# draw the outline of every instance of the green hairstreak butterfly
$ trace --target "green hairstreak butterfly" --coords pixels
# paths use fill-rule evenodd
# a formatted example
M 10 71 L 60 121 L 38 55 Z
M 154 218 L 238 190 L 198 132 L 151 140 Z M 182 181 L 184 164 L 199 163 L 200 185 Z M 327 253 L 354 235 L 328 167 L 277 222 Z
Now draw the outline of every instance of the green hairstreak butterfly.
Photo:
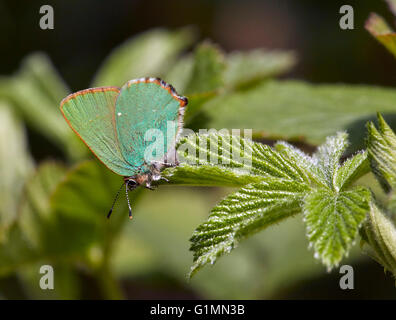
M 187 98 L 178 95 L 172 86 L 158 78 L 141 78 L 128 81 L 123 87 L 101 87 L 87 89 L 71 94 L 62 100 L 60 108 L 63 115 L 69 125 L 100 161 L 112 171 L 124 177 L 124 183 L 128 202 L 130 219 L 132 214 L 128 196 L 128 190 L 133 190 L 141 184 L 152 190 L 151 182 L 162 178 L 161 171 L 164 167 L 177 165 L 175 146 L 182 130 L 184 111 L 187 104 Z M 162 137 L 161 145 L 164 152 L 160 149 L 152 148 L 154 141 L 159 142 Z M 120 187 L 108 216 L 112 213 L 115 202 L 121 189 Z

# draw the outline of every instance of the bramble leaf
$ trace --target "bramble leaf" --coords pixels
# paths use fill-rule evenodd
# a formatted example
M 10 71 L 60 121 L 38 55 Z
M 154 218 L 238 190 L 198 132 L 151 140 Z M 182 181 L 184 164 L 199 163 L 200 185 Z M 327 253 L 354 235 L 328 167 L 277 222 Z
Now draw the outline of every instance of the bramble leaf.
M 194 263 L 190 273 L 190 277 L 207 263 L 214 263 L 218 257 L 230 252 L 242 239 L 282 219 L 303 211 L 307 225 L 308 237 L 315 250 L 315 255 L 319 258 L 330 268 L 338 264 L 342 257 L 347 254 L 369 209 L 370 192 L 364 188 L 346 189 L 357 179 L 369 171 L 366 152 L 358 153 L 340 165 L 340 159 L 348 144 L 346 133 L 341 132 L 336 135 L 328 138 L 311 157 L 286 142 L 278 142 L 274 148 L 232 135 L 211 133 L 189 136 L 180 142 L 177 151 L 182 165 L 166 172 L 171 182 L 198 185 L 219 185 L 236 186 L 245 185 L 242 189 L 228 196 L 212 209 L 208 221 L 198 227 L 191 238 L 191 249 L 194 253 Z
M 195 230 L 191 239 L 191 249 L 194 253 L 194 263 L 190 271 L 190 277 L 206 264 L 209 263 L 213 264 L 217 258 L 226 253 L 228 253 L 237 246 L 240 240 L 257 232 L 269 226 L 297 213 L 301 211 L 301 202 L 304 195 L 309 189 L 304 183 L 282 179 L 272 178 L 266 178 L 264 181 L 247 185 L 235 193 L 228 196 L 212 209 L 208 221 L 202 224 Z
M 347 139 L 347 134 L 344 132 L 340 132 L 333 136 L 327 137 L 325 143 L 318 147 L 318 150 L 313 154 L 312 159 L 317 169 L 316 171 L 328 188 L 335 189 L 338 191 L 338 187 L 335 182 L 336 177 L 340 166 L 340 161 L 341 157 L 345 150 L 348 144 Z
M 353 156 L 347 159 L 338 170 L 336 173 L 335 181 L 335 185 L 338 190 L 342 190 L 350 186 L 354 182 L 361 177 L 366 174 L 370 171 L 370 167 L 366 151 L 362 152 L 359 152 Z
M 302 183 L 307 183 L 307 177 L 304 171 L 297 166 L 291 161 L 276 152 L 269 146 L 254 142 L 249 139 L 245 139 L 234 135 L 217 133 L 208 133 L 210 134 L 191 135 L 181 140 L 178 146 L 178 154 L 181 165 L 175 168 L 164 170 L 164 176 L 169 179 L 171 183 L 186 185 L 199 185 L 214 186 L 218 185 L 229 186 L 240 186 L 265 179 L 267 177 L 273 177 L 298 181 Z
M 373 172 L 384 189 L 387 192 L 396 187 L 396 135 L 388 125 L 380 114 L 378 114 L 378 123 L 379 125 L 378 130 L 372 122 L 367 124 L 368 134 L 367 142 L 368 152 L 368 156 L 370 160 L 371 167 Z
M 396 277 L 396 229 L 390 218 L 385 215 L 374 203 L 370 203 L 370 208 L 369 217 L 361 232 L 364 240 L 367 243 L 372 247 L 368 250 L 368 254 L 375 260 L 382 265 Z
M 315 251 L 315 257 L 320 258 L 325 265 L 330 269 L 338 264 L 342 258 L 347 253 L 354 242 L 360 227 L 364 220 L 369 209 L 370 193 L 366 188 L 357 188 L 352 190 L 337 192 L 326 189 L 319 189 L 311 192 L 304 200 L 304 206 L 303 210 L 307 228 L 308 238 Z

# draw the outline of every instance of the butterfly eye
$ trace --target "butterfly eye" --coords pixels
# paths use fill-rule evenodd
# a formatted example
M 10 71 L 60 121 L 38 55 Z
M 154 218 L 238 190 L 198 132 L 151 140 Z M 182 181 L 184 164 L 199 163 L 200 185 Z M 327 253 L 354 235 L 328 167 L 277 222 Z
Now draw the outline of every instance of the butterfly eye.
M 133 189 L 137 187 L 138 185 L 138 183 L 136 181 L 132 180 L 128 180 L 128 187 L 129 189 Z

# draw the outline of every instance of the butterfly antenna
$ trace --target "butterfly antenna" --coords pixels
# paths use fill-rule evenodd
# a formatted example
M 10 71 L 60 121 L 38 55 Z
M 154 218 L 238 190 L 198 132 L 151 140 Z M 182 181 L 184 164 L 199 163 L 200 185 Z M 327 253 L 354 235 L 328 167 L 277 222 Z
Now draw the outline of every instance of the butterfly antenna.
M 119 189 L 116 195 L 110 210 L 108 214 L 107 213 L 107 218 L 109 219 L 111 215 L 115 204 L 117 200 L 119 195 L 122 188 L 126 182 L 124 182 Z
M 129 212 L 129 219 L 132 219 L 132 212 L 131 208 L 130 203 L 128 192 L 128 185 L 126 185 L 126 195 L 127 201 Z

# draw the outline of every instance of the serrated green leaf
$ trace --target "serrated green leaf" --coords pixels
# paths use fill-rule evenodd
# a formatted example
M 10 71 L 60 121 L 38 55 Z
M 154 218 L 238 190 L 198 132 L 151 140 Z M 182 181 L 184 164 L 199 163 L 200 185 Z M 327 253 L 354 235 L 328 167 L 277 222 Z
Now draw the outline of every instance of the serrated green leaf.
M 391 29 L 383 18 L 375 13 L 371 13 L 369 17 L 366 22 L 365 27 L 370 33 L 374 37 L 382 44 L 396 57 L 396 33 Z
M 369 162 L 367 156 L 367 152 L 360 152 L 347 159 L 336 172 L 334 184 L 338 190 L 343 190 L 351 185 L 355 181 L 370 171 L 370 167 Z
M 171 184 L 190 186 L 212 186 L 235 187 L 240 187 L 249 184 L 249 183 L 261 181 L 263 178 L 257 175 L 250 175 L 248 172 L 236 170 L 238 169 L 231 170 L 227 168 L 208 165 L 194 166 L 182 165 L 174 169 L 168 169 L 163 172 L 162 176 L 168 179 Z
M 141 34 L 136 37 L 129 40 L 114 50 L 107 59 L 99 70 L 93 82 L 93 86 L 121 86 L 127 81 L 131 79 L 150 76 L 153 77 L 160 77 L 166 73 L 169 67 L 176 59 L 180 53 L 192 43 L 194 36 L 191 29 L 186 28 L 175 31 L 170 31 L 159 29 Z
M 216 97 L 203 105 L 201 109 L 207 116 L 206 127 L 217 129 L 228 128 L 239 129 L 248 128 L 253 129 L 253 133 L 265 133 L 268 140 L 272 137 L 286 139 L 298 137 L 305 138 L 306 142 L 315 145 L 323 143 L 328 135 L 333 135 L 338 131 L 354 132 L 353 141 L 362 141 L 365 124 L 369 118 L 374 116 L 376 112 L 395 112 L 396 90 L 370 86 L 348 85 L 314 85 L 299 81 L 280 81 L 268 80 L 261 83 L 250 90 L 233 92 L 229 94 Z
M 341 190 L 346 188 L 352 183 L 365 174 L 369 172 L 369 165 L 366 152 L 360 152 L 348 159 L 340 166 L 340 158 L 348 144 L 347 141 L 347 135 L 344 133 L 338 133 L 336 136 L 328 137 L 326 142 L 318 148 L 317 152 L 314 153 L 312 157 L 306 154 L 300 150 L 285 142 L 278 142 L 275 146 L 276 150 L 303 168 L 307 176 L 307 180 L 312 182 L 317 186 L 328 187 L 335 190 Z
M 338 170 L 340 167 L 340 161 L 341 157 L 348 145 L 347 136 L 346 132 L 338 132 L 335 136 L 331 136 L 326 138 L 326 142 L 318 147 L 318 150 L 314 153 L 312 157 L 313 161 L 316 165 L 317 171 L 320 176 L 329 188 L 335 188 L 338 192 L 338 187 L 336 183 L 336 178 Z
M 371 167 L 373 172 L 384 189 L 387 192 L 396 186 L 396 136 L 380 114 L 378 114 L 378 122 L 379 126 L 378 130 L 372 122 L 367 124 L 368 134 L 367 140 L 368 156 L 370 160 Z
M 281 154 L 289 159 L 303 169 L 302 171 L 306 176 L 306 181 L 310 181 L 318 185 L 325 185 L 321 178 L 318 174 L 315 162 L 312 157 L 306 154 L 299 149 L 284 141 L 280 141 L 275 144 L 275 149 Z
M 236 193 L 228 197 L 213 209 L 208 221 L 199 227 L 193 235 L 191 248 L 194 252 L 194 263 L 191 273 L 195 272 L 205 264 L 214 262 L 216 258 L 228 252 L 245 236 L 256 231 L 255 227 L 246 227 L 250 223 L 255 226 L 255 218 L 249 217 L 250 212 L 254 215 L 263 208 L 277 212 L 265 218 L 276 217 L 278 208 L 285 211 L 283 199 L 277 199 L 280 191 L 290 201 L 289 195 L 293 200 L 297 200 L 289 191 L 297 189 L 300 199 L 304 198 L 304 209 L 309 237 L 315 248 L 316 254 L 329 268 L 337 264 L 349 250 L 368 209 L 370 193 L 365 187 L 344 191 L 348 186 L 368 171 L 367 155 L 360 152 L 340 165 L 340 159 L 348 144 L 346 133 L 341 132 L 336 135 L 328 138 L 311 157 L 284 142 L 277 143 L 275 149 L 234 136 L 214 134 L 200 135 L 192 135 L 183 140 L 178 149 L 179 158 L 183 159 L 181 166 L 171 171 L 176 173 L 180 170 L 177 182 L 182 182 L 184 177 L 190 177 L 185 183 L 193 183 L 194 179 L 199 180 L 202 173 L 204 183 L 208 181 L 213 184 L 233 181 L 232 171 L 237 168 L 239 173 L 250 172 L 251 178 L 255 175 L 262 178 L 262 181 L 249 184 Z M 227 166 L 222 165 L 223 161 L 231 157 L 222 148 L 233 144 L 237 150 L 243 146 L 251 150 L 252 158 L 251 166 L 243 166 L 241 162 L 231 160 Z M 293 212 L 301 211 L 301 202 L 294 202 Z M 287 185 L 292 189 L 284 190 L 278 183 Z M 232 186 L 238 186 L 238 182 L 234 182 Z M 234 147 L 225 149 L 234 151 Z M 188 150 L 187 156 L 182 150 Z M 262 226 L 258 223 L 257 231 Z M 246 224 L 244 218 L 249 218 Z M 273 199 L 268 202 L 266 198 Z M 276 198 L 271 198 L 272 193 Z M 234 219 L 237 223 L 233 224 Z
M 385 269 L 391 271 L 396 278 L 396 230 L 395 226 L 389 218 L 372 202 L 370 206 L 369 218 L 364 225 L 362 231 L 362 235 L 365 241 L 371 246 L 371 250 L 368 250 L 369 255 L 379 263 L 383 265 Z
M 178 146 L 178 154 L 181 166 L 164 171 L 164 176 L 169 179 L 171 183 L 190 185 L 208 185 L 239 186 L 258 181 L 268 177 L 273 177 L 299 181 L 302 183 L 308 183 L 306 173 L 293 162 L 284 157 L 275 151 L 269 146 L 254 142 L 249 139 L 245 139 L 237 136 L 219 132 L 221 133 L 214 133 L 195 135 L 191 135 L 181 140 Z
M 259 183 L 250 184 L 244 187 L 237 192 L 228 196 L 212 209 L 208 221 L 200 225 L 195 231 L 191 239 L 191 249 L 194 253 L 194 263 L 190 272 L 190 277 L 205 265 L 209 263 L 213 264 L 217 258 L 224 254 L 229 252 L 236 247 L 240 240 L 281 220 L 300 212 L 301 208 L 301 202 L 304 195 L 309 189 L 304 183 L 281 179 L 271 178 L 267 178 Z
M 309 240 L 315 251 L 315 257 L 320 258 L 329 269 L 338 265 L 344 255 L 348 254 L 350 248 L 354 242 L 359 229 L 364 220 L 369 209 L 370 193 L 367 189 L 359 187 L 348 191 L 335 192 L 327 189 L 320 189 L 312 191 L 304 200 L 303 212 L 307 227 L 307 232 Z
M 11 111 L 11 106 L 3 102 L 0 102 L 0 192 L 0 243 L 5 239 L 4 231 L 13 223 L 16 218 L 25 178 L 30 174 L 34 166 L 33 161 L 27 149 L 27 139 L 22 125 Z
M 224 77 L 226 87 L 233 88 L 245 87 L 261 80 L 281 74 L 289 70 L 295 63 L 295 57 L 292 52 L 280 51 L 269 51 L 262 49 L 256 49 L 246 52 L 233 52 L 227 55 L 227 68 Z

